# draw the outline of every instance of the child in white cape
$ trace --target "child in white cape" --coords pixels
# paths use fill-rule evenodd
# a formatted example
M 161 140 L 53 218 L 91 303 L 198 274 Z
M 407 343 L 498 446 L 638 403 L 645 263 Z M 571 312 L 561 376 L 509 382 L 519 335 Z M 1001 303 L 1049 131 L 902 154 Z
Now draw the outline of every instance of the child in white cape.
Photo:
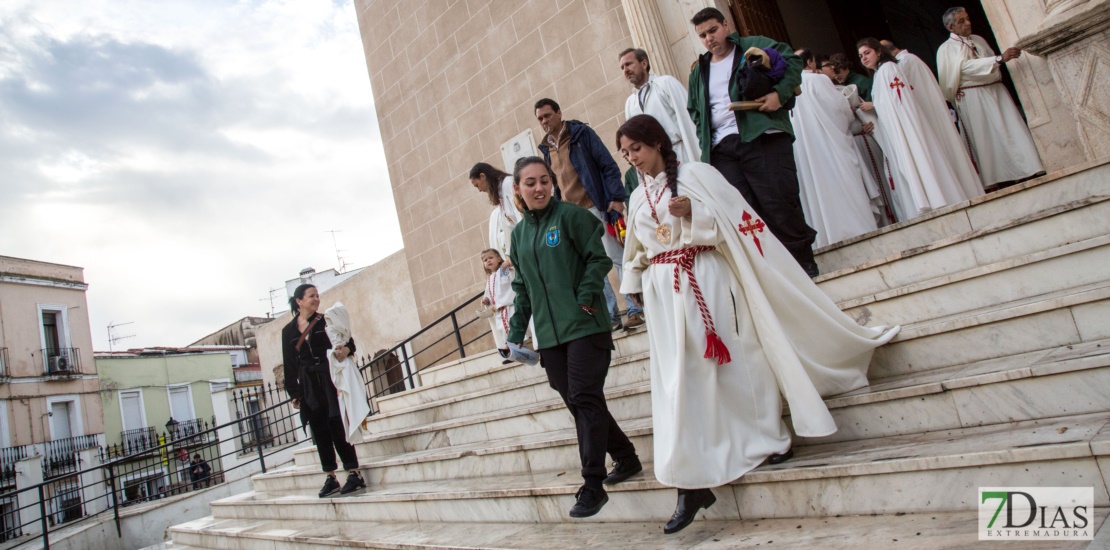
M 509 327 L 509 323 L 514 311 L 513 305 L 516 295 L 511 286 L 512 276 L 510 269 L 501 267 L 503 260 L 499 252 L 493 249 L 487 249 L 482 252 L 480 256 L 487 278 L 482 304 L 493 310 L 493 315 L 489 319 L 496 346 L 503 357 L 508 357 L 508 346 L 506 342 Z M 505 363 L 511 362 L 506 358 Z
M 370 412 L 365 387 L 365 382 L 352 356 L 348 356 L 342 362 L 336 358 L 334 349 L 349 342 L 351 338 L 351 325 L 348 311 L 342 303 L 338 302 L 325 311 L 325 331 L 333 346 L 332 350 L 328 352 L 328 358 L 332 380 L 337 392 L 341 416 L 348 443 L 355 444 L 363 441 L 360 429 Z

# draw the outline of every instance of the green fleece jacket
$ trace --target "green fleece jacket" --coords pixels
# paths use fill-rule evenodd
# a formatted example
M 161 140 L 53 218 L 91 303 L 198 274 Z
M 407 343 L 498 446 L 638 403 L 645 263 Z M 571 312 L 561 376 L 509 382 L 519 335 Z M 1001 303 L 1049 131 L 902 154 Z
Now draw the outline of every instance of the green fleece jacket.
M 762 36 L 740 37 L 738 33 L 733 33 L 728 38 L 738 49 L 730 79 L 729 94 L 733 101 L 741 100 L 741 91 L 736 80 L 736 72 L 743 60 L 743 54 L 750 48 L 772 48 L 781 53 L 788 66 L 785 74 L 774 87 L 783 106 L 792 98 L 796 87 L 800 86 L 803 63 L 788 45 Z M 712 117 L 709 99 L 709 79 L 711 52 L 706 52 L 692 65 L 688 83 L 688 110 L 697 128 L 699 141 L 702 149 L 701 161 L 709 164 L 712 145 Z M 775 129 L 794 135 L 788 112 L 785 108 L 772 112 L 753 111 L 735 111 L 740 138 L 744 142 L 751 142 L 768 130 Z
M 516 272 L 512 287 L 516 294 L 508 338 L 509 342 L 522 343 L 529 319 L 533 319 L 537 341 L 545 348 L 563 344 L 582 337 L 610 331 L 609 315 L 602 293 L 603 281 L 612 267 L 612 261 L 605 252 L 601 239 L 604 228 L 601 222 L 587 210 L 572 204 L 556 200 L 543 210 L 528 210 L 512 232 L 510 257 Z M 586 306 L 594 311 L 588 312 L 580 306 Z

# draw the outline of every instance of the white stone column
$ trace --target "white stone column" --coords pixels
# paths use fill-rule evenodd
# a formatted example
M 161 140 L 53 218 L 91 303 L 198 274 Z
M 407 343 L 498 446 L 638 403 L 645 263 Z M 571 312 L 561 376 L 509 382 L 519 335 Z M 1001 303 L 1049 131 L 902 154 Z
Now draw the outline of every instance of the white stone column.
M 233 429 L 233 425 L 229 425 L 216 431 L 220 441 L 219 446 L 221 473 L 234 468 L 238 463 L 237 430 Z M 229 389 L 223 389 L 211 393 L 214 419 L 216 426 L 224 425 L 235 420 L 231 414 L 230 399 L 233 392 Z
M 83 470 L 91 470 L 80 475 L 79 480 L 81 488 L 81 499 L 84 506 L 85 515 L 94 515 L 108 508 L 106 478 L 104 471 L 100 468 L 101 464 L 99 449 L 92 448 L 82 450 L 77 452 L 79 468 Z
M 34 490 L 17 493 L 17 505 L 20 509 L 19 514 L 23 535 L 38 534 L 42 532 L 41 511 L 39 504 L 39 492 Z M 42 456 L 36 455 L 17 461 L 15 465 L 16 475 L 16 489 L 18 490 L 37 485 L 43 482 L 42 463 Z
M 656 0 L 623 0 L 622 3 L 634 45 L 647 51 L 653 74 L 667 74 L 683 80 L 686 75 L 678 70 L 673 58 L 667 35 Z

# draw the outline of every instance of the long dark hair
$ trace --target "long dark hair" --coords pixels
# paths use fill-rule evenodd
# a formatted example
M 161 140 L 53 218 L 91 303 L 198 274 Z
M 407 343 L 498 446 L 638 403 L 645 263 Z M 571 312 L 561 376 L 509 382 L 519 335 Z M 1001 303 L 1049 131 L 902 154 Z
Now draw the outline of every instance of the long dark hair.
M 488 186 L 487 192 L 489 196 L 491 204 L 495 206 L 500 205 L 500 188 L 502 181 L 510 175 L 500 170 L 485 162 L 479 162 L 472 167 L 469 173 L 469 179 L 478 179 L 481 175 L 485 175 Z
M 295 290 L 292 297 L 288 299 L 292 313 L 295 316 L 299 314 L 300 309 L 297 300 L 303 299 L 308 289 L 316 288 L 315 285 L 306 283 L 298 286 Z
M 514 186 L 519 185 L 520 181 L 520 174 L 525 167 L 535 164 L 542 164 L 547 171 L 552 183 L 554 189 L 557 187 L 557 179 L 555 174 L 551 167 L 543 158 L 536 156 L 531 156 L 517 159 L 512 176 Z M 518 208 L 522 211 L 529 210 L 522 197 L 514 192 Z M 552 201 L 557 200 L 553 191 Z
M 857 51 L 862 47 L 866 46 L 875 51 L 878 55 L 878 62 L 875 69 L 868 69 L 872 74 L 877 71 L 880 66 L 886 62 L 892 62 L 897 63 L 897 59 L 876 39 L 872 37 L 867 37 L 858 41 L 856 47 Z
M 669 137 L 665 130 L 655 118 L 649 115 L 641 114 L 630 118 L 616 131 L 616 140 L 618 151 L 620 147 L 620 141 L 622 136 L 642 143 L 651 147 L 658 147 L 664 160 L 667 185 L 670 189 L 673 197 L 678 197 L 677 182 L 678 161 Z

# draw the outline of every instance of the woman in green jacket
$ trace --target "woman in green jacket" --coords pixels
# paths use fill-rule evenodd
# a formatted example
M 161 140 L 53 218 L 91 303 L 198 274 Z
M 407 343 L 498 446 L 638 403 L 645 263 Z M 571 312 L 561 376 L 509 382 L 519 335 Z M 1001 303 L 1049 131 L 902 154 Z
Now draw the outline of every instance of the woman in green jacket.
M 594 516 L 609 499 L 602 485 L 618 483 L 643 470 L 634 447 L 610 414 L 605 401 L 604 386 L 613 346 L 607 310 L 602 293 L 603 280 L 613 265 L 601 242 L 603 227 L 600 221 L 586 209 L 554 199 L 555 175 L 542 158 L 528 157 L 518 162 L 514 171 L 514 191 L 525 207 L 524 217 L 512 232 L 510 257 L 518 275 L 512 284 L 516 296 L 508 340 L 519 345 L 523 340 L 529 319 L 533 318 L 537 341 L 547 346 L 538 350 L 551 387 L 559 393 L 575 420 L 584 482 L 568 515 L 576 518 Z M 614 470 L 608 474 L 605 467 L 605 453 L 614 457 Z

